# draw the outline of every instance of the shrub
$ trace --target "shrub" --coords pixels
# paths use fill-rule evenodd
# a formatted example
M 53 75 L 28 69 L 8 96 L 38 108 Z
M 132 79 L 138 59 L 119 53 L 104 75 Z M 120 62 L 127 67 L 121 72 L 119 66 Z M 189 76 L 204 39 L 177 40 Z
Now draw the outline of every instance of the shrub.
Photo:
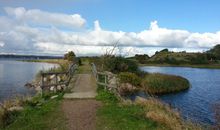
M 113 57 L 109 57 L 105 60 L 104 65 L 105 70 L 106 70 L 110 71 L 114 73 L 127 72 L 137 72 L 138 70 L 138 66 L 136 62 L 122 57 L 117 57 L 111 56 Z
M 162 94 L 167 93 L 176 92 L 187 89 L 190 87 L 190 84 L 188 80 L 180 76 L 169 75 L 165 74 L 153 73 L 155 74 L 148 74 L 145 78 L 142 83 L 142 85 L 147 92 L 153 94 Z
M 75 57 L 75 53 L 72 51 L 69 52 L 64 55 L 64 59 L 70 61 L 74 61 Z
M 141 55 L 136 54 L 135 57 L 135 58 L 138 62 L 142 64 L 146 63 L 146 61 L 150 58 L 147 54 Z
M 121 72 L 118 76 L 121 84 L 122 83 L 129 83 L 135 86 L 140 86 L 141 82 L 141 80 L 136 74 L 128 72 Z

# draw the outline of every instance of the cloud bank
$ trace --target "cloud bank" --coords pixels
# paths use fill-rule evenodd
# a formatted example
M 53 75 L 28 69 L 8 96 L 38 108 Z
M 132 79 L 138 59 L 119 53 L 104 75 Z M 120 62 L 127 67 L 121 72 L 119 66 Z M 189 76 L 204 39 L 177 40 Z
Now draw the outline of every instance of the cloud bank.
M 104 53 L 104 50 L 116 42 L 120 45 L 119 53 L 130 53 L 127 55 L 142 54 L 144 53 L 152 55 L 156 51 L 165 48 L 169 48 L 174 51 L 179 51 L 183 50 L 190 51 L 202 51 L 212 47 L 217 44 L 220 44 L 220 31 L 213 33 L 206 33 L 190 32 L 186 30 L 171 29 L 159 27 L 158 22 L 156 21 L 151 22 L 149 27 L 139 32 L 135 32 L 113 31 L 102 29 L 98 20 L 94 22 L 94 27 L 90 28 L 86 28 L 86 19 L 78 14 L 71 14 L 52 13 L 36 9 L 30 9 L 28 10 L 22 7 L 15 8 L 5 7 L 5 16 L 0 16 L 0 49 L 1 53 L 33 54 L 61 55 L 70 50 L 75 51 L 77 55 L 99 55 Z

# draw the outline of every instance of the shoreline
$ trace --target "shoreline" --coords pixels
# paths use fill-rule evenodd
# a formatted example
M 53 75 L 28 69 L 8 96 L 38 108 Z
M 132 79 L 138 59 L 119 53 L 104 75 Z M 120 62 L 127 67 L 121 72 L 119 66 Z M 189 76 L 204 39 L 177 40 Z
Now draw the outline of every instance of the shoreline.
M 193 68 L 208 69 L 220 69 L 220 64 L 207 65 L 205 64 L 194 65 L 186 64 L 175 65 L 171 64 L 139 64 L 139 67 L 149 66 L 164 67 L 184 67 Z

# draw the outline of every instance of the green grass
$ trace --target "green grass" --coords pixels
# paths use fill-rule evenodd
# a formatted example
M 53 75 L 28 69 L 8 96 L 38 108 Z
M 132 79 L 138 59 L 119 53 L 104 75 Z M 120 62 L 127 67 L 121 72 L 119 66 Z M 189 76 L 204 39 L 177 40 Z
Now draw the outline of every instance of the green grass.
M 180 76 L 171 75 L 156 73 L 152 73 L 154 74 L 147 74 L 143 80 L 142 83 L 142 85 L 147 92 L 151 94 L 161 94 L 174 92 L 178 92 L 189 88 L 190 86 L 190 84 L 188 80 Z
M 62 95 L 59 95 L 59 97 L 55 99 L 45 100 L 46 101 L 39 106 L 33 106 L 33 104 L 27 104 L 22 112 L 18 113 L 16 117 L 12 123 L 5 128 L 5 130 L 41 130 L 56 129 L 63 130 L 61 129 L 66 129 L 65 126 L 65 118 L 61 110 L 60 106 Z M 34 99 L 36 100 L 40 100 L 40 98 L 38 99 Z
M 78 73 L 82 73 L 81 74 L 83 73 L 86 74 L 91 73 L 91 65 L 90 65 L 88 60 L 86 59 L 82 59 L 82 64 L 83 65 L 79 66 L 78 71 Z
M 142 107 L 138 105 L 134 105 L 130 104 L 131 105 L 125 105 L 121 104 L 119 100 L 111 93 L 105 90 L 101 89 L 99 89 L 98 92 L 96 99 L 103 102 L 103 106 L 97 110 L 97 130 L 104 130 L 102 129 L 109 130 L 138 130 L 147 129 L 151 130 L 160 129 L 165 129 L 164 127 L 149 119 L 145 118 L 143 107 Z

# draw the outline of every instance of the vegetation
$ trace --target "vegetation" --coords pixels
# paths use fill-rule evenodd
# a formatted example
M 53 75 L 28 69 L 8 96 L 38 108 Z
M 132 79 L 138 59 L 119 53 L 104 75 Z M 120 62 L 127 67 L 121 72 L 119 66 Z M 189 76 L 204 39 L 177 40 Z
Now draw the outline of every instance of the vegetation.
M 158 50 L 153 56 L 149 57 L 145 55 L 136 55 L 133 57 L 128 58 L 131 59 L 135 60 L 139 63 L 142 64 L 151 65 L 155 65 L 159 64 L 160 65 L 165 65 L 163 64 L 170 66 L 170 65 L 181 66 L 197 67 L 206 68 L 220 68 L 219 59 L 220 61 L 220 45 L 216 45 L 216 46 L 209 50 L 209 51 L 201 53 L 187 53 L 186 51 L 178 52 L 174 52 L 167 50 L 169 49 L 164 49 L 158 52 Z
M 64 59 L 70 61 L 74 62 L 73 61 L 75 60 L 75 56 L 76 57 L 74 52 L 72 51 L 70 51 L 64 55 Z
M 105 70 L 115 73 L 126 72 L 137 72 L 138 70 L 138 64 L 134 61 L 118 56 L 116 57 L 117 56 L 114 56 L 107 58 L 104 63 L 104 66 Z
M 215 115 L 214 114 L 215 120 L 215 122 L 216 124 L 213 129 L 215 130 L 219 130 L 220 128 L 220 102 L 219 102 L 214 105 L 214 109 Z
M 121 72 L 118 76 L 118 77 L 120 81 L 120 83 L 130 83 L 132 85 L 136 86 L 136 87 L 141 85 L 141 80 L 135 73 L 125 72 Z
M 101 130 L 105 129 L 112 130 L 116 130 L 129 129 L 133 130 L 150 129 L 166 129 L 161 125 L 160 125 L 153 121 L 146 118 L 145 119 L 143 108 L 137 105 L 129 104 L 131 105 L 124 105 L 120 103 L 120 102 L 114 94 L 110 92 L 99 87 L 98 92 L 96 99 L 103 102 L 103 106 L 97 110 L 97 130 Z
M 187 130 L 185 129 L 194 130 L 200 130 L 202 129 L 199 125 L 193 124 L 189 121 L 185 121 L 183 120 L 178 112 L 173 110 L 167 105 L 154 98 L 145 99 L 139 98 L 133 103 L 129 101 L 122 101 L 118 100 L 116 96 L 112 93 L 106 90 L 105 90 L 99 86 L 98 90 L 98 94 L 96 98 L 98 100 L 103 102 L 103 106 L 97 110 L 97 129 L 100 130 L 104 129 L 113 130 L 111 129 L 118 130 L 127 129 L 136 130 L 140 130 L 144 129 L 155 130 L 153 129 L 160 130 Z
M 213 46 L 215 47 L 213 48 L 208 51 L 207 52 L 208 56 L 210 60 L 220 60 L 220 45 L 215 45 L 217 46 Z
M 7 119 L 4 120 L 3 124 L 0 128 L 4 128 L 6 130 L 15 130 L 19 129 L 26 130 L 39 130 L 39 129 L 43 130 L 52 129 L 50 128 L 57 129 L 65 129 L 65 119 L 63 115 L 59 106 L 60 103 L 62 98 L 63 93 L 60 93 L 58 97 L 54 99 L 52 99 L 48 98 L 52 95 L 47 95 L 47 94 L 42 97 L 40 96 L 36 96 L 31 100 L 26 100 L 23 105 L 24 108 L 21 112 L 13 111 L 7 113 Z
M 156 73 L 154 74 L 149 74 L 143 79 L 142 84 L 142 85 L 147 92 L 151 94 L 161 94 L 175 92 L 181 91 L 189 88 L 190 86 L 190 84 L 188 80 L 182 77 L 178 76 L 170 75 Z
M 140 55 L 136 54 L 135 57 L 135 58 L 139 63 L 143 64 L 147 62 L 147 61 L 150 57 L 146 54 Z
M 171 130 L 202 130 L 202 127 L 194 123 L 194 124 L 189 121 L 185 121 L 181 118 L 180 114 L 172 109 L 167 105 L 158 100 L 159 99 L 151 98 L 145 99 L 141 98 L 137 98 L 135 102 L 135 104 L 140 106 L 143 107 L 143 110 L 145 118 L 152 120 L 165 127 L 166 130 L 168 129 Z

